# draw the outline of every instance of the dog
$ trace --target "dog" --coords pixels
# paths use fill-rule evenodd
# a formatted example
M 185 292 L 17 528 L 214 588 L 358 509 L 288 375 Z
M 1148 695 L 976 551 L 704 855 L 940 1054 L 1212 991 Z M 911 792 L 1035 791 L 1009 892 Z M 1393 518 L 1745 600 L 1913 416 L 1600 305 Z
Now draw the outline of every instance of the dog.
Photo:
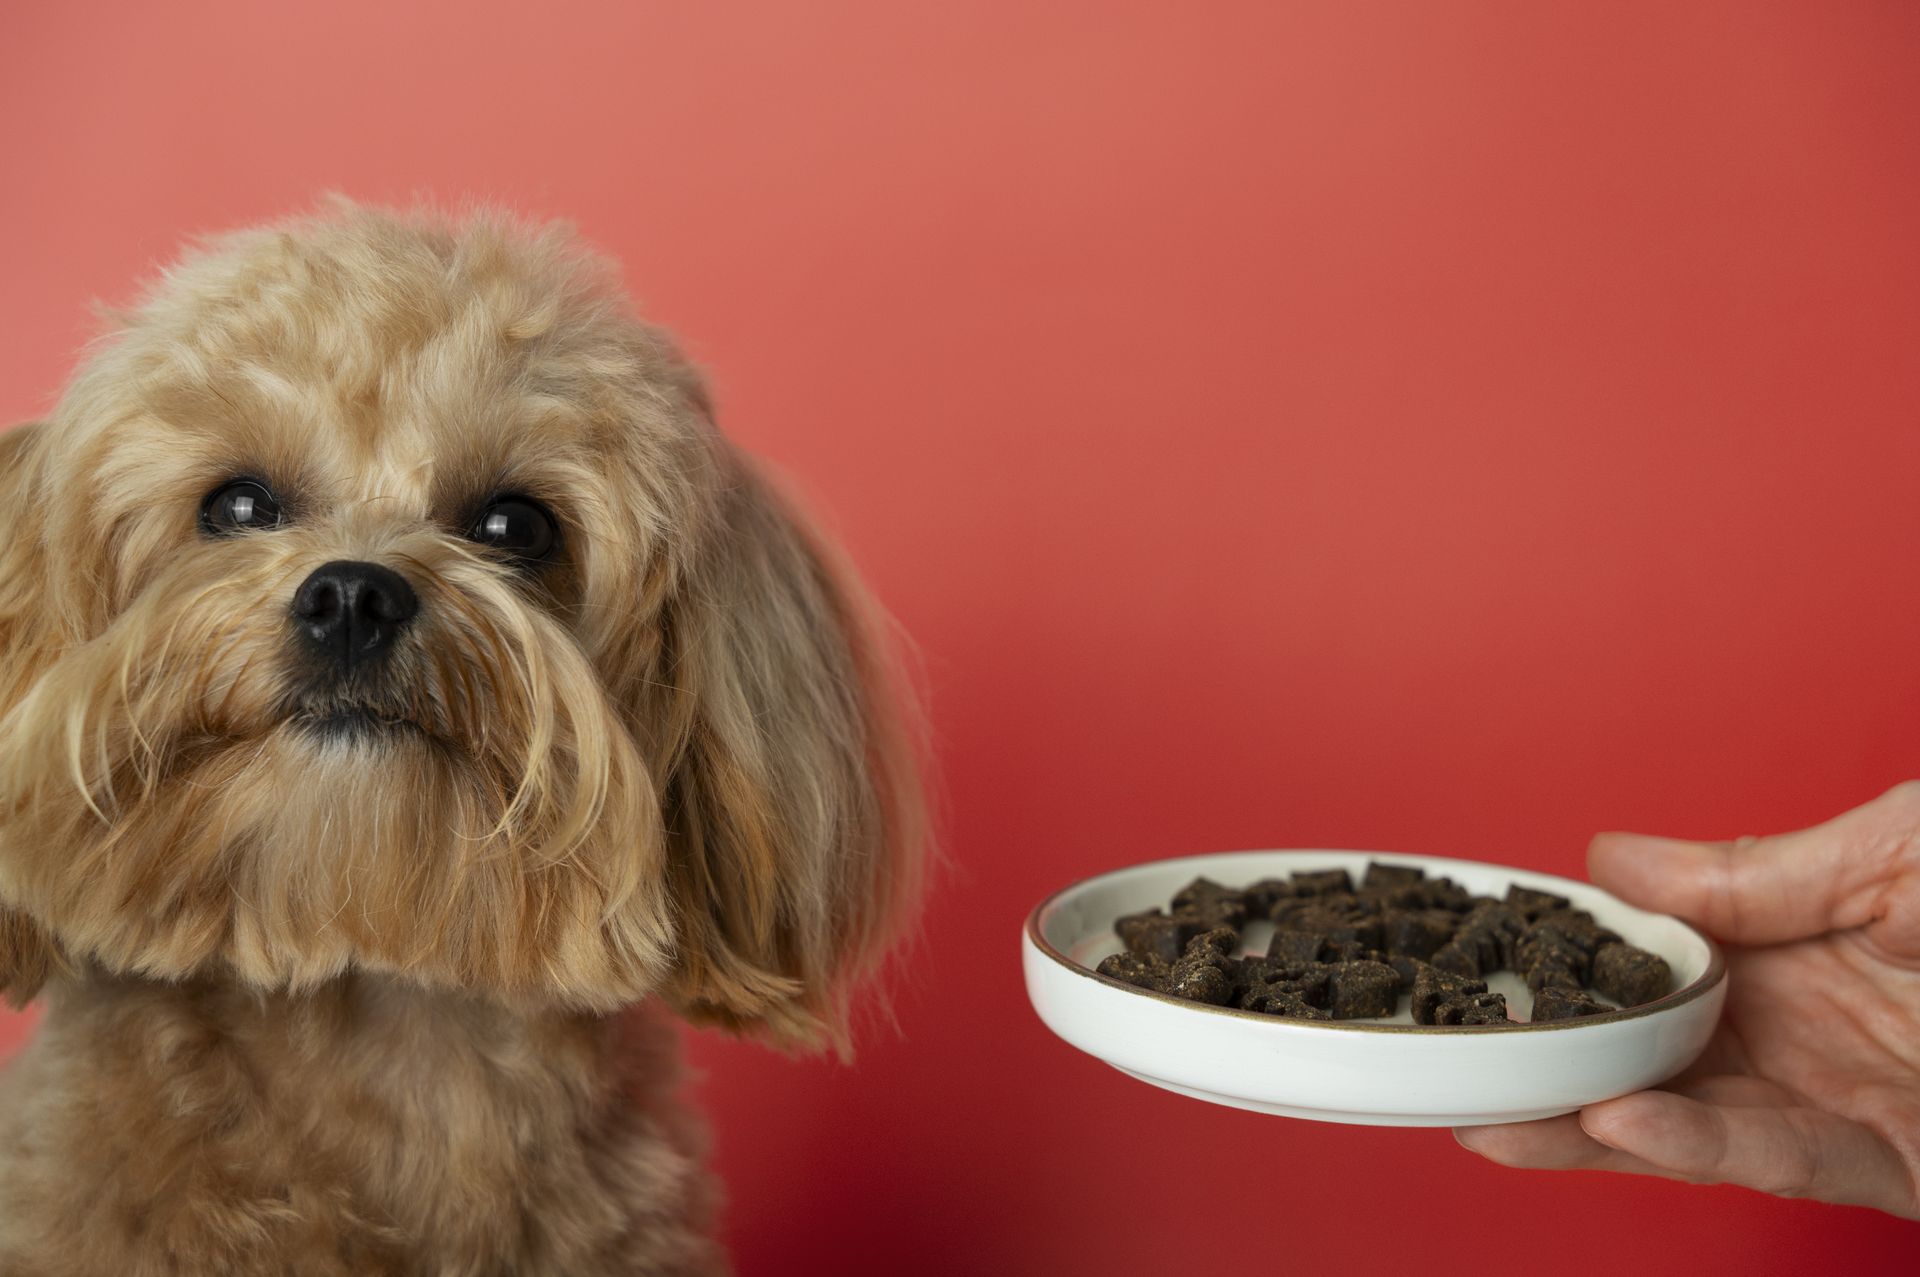
M 676 1016 L 793 1046 L 845 1046 L 850 1007 L 914 904 L 925 842 L 917 706 L 883 617 L 837 553 L 715 425 L 704 383 L 665 335 L 637 319 L 611 265 L 570 231 L 485 207 L 378 209 L 337 198 L 283 222 L 202 240 L 96 341 L 46 420 L 0 433 L 0 982 L 16 1004 L 43 998 L 44 1021 L 0 1080 L 0 1271 L 15 1277 L 628 1275 L 724 1272 L 699 1122 L 676 1097 Z

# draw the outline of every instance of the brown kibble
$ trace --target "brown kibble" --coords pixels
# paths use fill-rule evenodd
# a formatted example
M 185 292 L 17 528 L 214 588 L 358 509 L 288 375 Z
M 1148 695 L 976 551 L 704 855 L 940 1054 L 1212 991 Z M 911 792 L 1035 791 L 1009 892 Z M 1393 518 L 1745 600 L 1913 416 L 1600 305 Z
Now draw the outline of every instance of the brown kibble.
M 1516 947 L 1526 932 L 1528 924 L 1520 912 L 1504 902 L 1483 899 L 1470 910 L 1456 938 L 1470 934 L 1478 948 L 1479 963 L 1483 971 L 1513 966 Z
M 1176 961 L 1182 954 L 1188 941 L 1201 930 L 1193 920 L 1170 917 L 1156 909 L 1143 913 L 1123 916 L 1115 921 L 1114 929 L 1130 952 L 1140 955 L 1157 957 L 1168 963 Z
M 1174 965 L 1166 982 L 1163 991 L 1173 996 L 1205 1004 L 1218 1006 L 1227 1004 L 1232 998 L 1232 982 L 1223 967 L 1203 958 L 1185 958 Z
M 1617 942 L 1601 946 L 1594 955 L 1592 966 L 1592 983 L 1600 993 L 1623 1007 L 1637 1006 L 1660 998 L 1670 990 L 1672 979 L 1669 965 L 1660 957 L 1626 944 Z
M 1204 951 L 1211 952 L 1224 957 L 1232 954 L 1239 946 L 1240 938 L 1238 932 L 1230 928 L 1220 927 L 1195 936 L 1188 941 L 1185 951 L 1185 955 L 1195 955 Z
M 1520 912 L 1530 922 L 1544 914 L 1569 909 L 1570 901 L 1564 897 L 1511 884 L 1506 893 L 1506 902 Z
M 1442 909 L 1457 913 L 1468 911 L 1478 898 L 1450 878 L 1442 877 L 1428 880 L 1426 890 L 1429 907 Z
M 1292 884 L 1297 894 L 1306 895 L 1352 895 L 1353 884 L 1348 871 L 1341 869 L 1331 870 L 1298 872 L 1292 875 Z
M 1381 921 L 1350 902 L 1330 903 L 1326 897 L 1307 897 L 1284 902 L 1276 908 L 1274 922 L 1281 928 L 1320 934 L 1330 945 L 1356 941 L 1368 948 L 1381 948 L 1384 943 Z
M 1477 956 L 1478 947 L 1470 942 L 1463 944 L 1457 939 L 1443 946 L 1429 957 L 1428 962 L 1436 969 L 1468 979 L 1476 979 L 1483 973 Z
M 1103 959 L 1096 968 L 1098 973 L 1137 987 L 1158 991 L 1162 989 L 1169 974 L 1169 965 L 1151 956 L 1145 957 L 1129 952 L 1121 952 Z
M 1375 961 L 1344 962 L 1331 968 L 1328 980 L 1327 1007 L 1334 1019 L 1376 1018 L 1392 1015 L 1396 1009 L 1400 984 L 1399 976 L 1391 966 Z
M 1328 1011 L 1314 1006 L 1294 993 L 1280 988 L 1270 988 L 1261 991 L 1257 996 L 1242 1005 L 1247 1009 L 1270 1015 L 1287 1018 L 1321 1021 L 1333 1019 Z
M 1287 928 L 1281 928 L 1276 930 L 1268 949 L 1268 962 L 1290 965 L 1297 965 L 1314 962 L 1320 959 L 1325 945 L 1324 937 L 1318 933 Z
M 1297 896 L 1283 899 L 1276 905 L 1270 916 L 1276 926 L 1325 934 L 1327 930 L 1344 922 L 1347 916 L 1346 911 L 1331 906 L 1322 898 L 1311 896 Z
M 1528 969 L 1525 975 L 1526 982 L 1530 990 L 1536 993 L 1549 988 L 1557 988 L 1565 990 L 1579 990 L 1583 988 L 1583 982 L 1574 968 L 1552 960 L 1547 960 L 1538 963 Z
M 1458 1025 L 1463 1026 L 1509 1024 L 1504 996 L 1498 993 L 1480 993 L 1452 998 L 1440 1003 L 1436 1010 L 1434 1023 L 1438 1025 Z
M 1176 912 L 1200 903 L 1231 897 L 1238 897 L 1241 892 L 1200 875 L 1174 893 L 1171 903 Z
M 1424 870 L 1416 866 L 1393 865 L 1375 861 L 1368 864 L 1362 883 L 1362 890 L 1399 888 L 1423 883 L 1426 876 Z
M 1280 878 L 1266 878 L 1249 885 L 1241 894 L 1249 918 L 1264 918 L 1269 916 L 1273 908 L 1282 900 L 1294 896 L 1294 890 L 1290 882 Z
M 1175 893 L 1171 914 L 1158 909 L 1123 916 L 1113 925 L 1128 950 L 1101 962 L 1101 975 L 1199 1002 L 1309 1019 L 1364 1019 L 1393 1015 L 1401 991 L 1410 992 L 1414 1023 L 1425 1025 L 1494 1025 L 1508 1023 L 1505 998 L 1489 992 L 1483 976 L 1498 969 L 1518 972 L 1532 991 L 1532 1018 L 1546 1022 L 1607 1011 L 1595 992 L 1629 1007 L 1662 997 L 1672 986 L 1672 973 L 1664 959 L 1631 946 L 1562 896 L 1513 885 L 1501 898 L 1473 895 L 1447 877 L 1426 877 L 1417 867 L 1371 862 L 1358 890 L 1346 870 L 1313 871 L 1261 880 L 1242 890 L 1199 876 Z M 1263 914 L 1276 924 L 1264 955 L 1241 956 L 1245 920 Z
M 1529 988 L 1536 991 L 1549 986 L 1576 989 L 1583 988 L 1590 966 L 1589 952 L 1559 927 L 1542 921 L 1530 927 L 1515 947 L 1514 966 L 1523 971 Z
M 1467 978 L 1429 966 L 1418 971 L 1412 987 L 1412 1017 L 1417 1024 L 1434 1024 L 1439 1022 L 1435 1017 L 1440 1004 L 1448 1001 L 1485 993 L 1487 988 L 1483 980 Z
M 1450 939 L 1453 923 L 1447 915 L 1436 916 L 1425 911 L 1392 910 L 1383 914 L 1382 929 L 1385 951 L 1391 955 L 1404 955 L 1426 961 Z
M 1194 880 L 1174 895 L 1172 902 L 1174 916 L 1192 920 L 1200 930 L 1228 927 L 1237 929 L 1245 925 L 1248 911 L 1242 893 L 1226 887 L 1203 876 Z
M 1376 887 L 1363 887 L 1354 898 L 1365 907 L 1376 910 L 1405 910 L 1418 912 L 1430 909 L 1427 887 L 1417 883 L 1400 886 Z
M 1322 963 L 1310 963 L 1296 966 L 1271 967 L 1261 978 L 1264 987 L 1288 992 L 1319 1008 L 1327 1004 L 1330 967 Z
M 1515 965 L 1525 970 L 1541 960 L 1554 960 L 1585 974 L 1594 947 L 1553 924 L 1542 922 L 1529 927 L 1514 947 Z
M 1386 963 L 1388 955 L 1370 945 L 1357 941 L 1329 941 L 1323 953 L 1322 961 L 1330 963 L 1365 961 Z
M 1429 968 L 1425 961 L 1405 955 L 1389 955 L 1384 959 L 1395 971 L 1399 978 L 1403 990 L 1411 990 L 1419 972 Z
M 1617 934 L 1597 926 L 1591 916 L 1582 911 L 1564 911 L 1542 915 L 1529 925 L 1526 933 L 1529 938 L 1552 937 L 1555 942 L 1572 946 L 1589 958 L 1602 944 L 1619 941 Z
M 1330 946 L 1357 945 L 1369 950 L 1379 950 L 1385 947 L 1383 924 L 1378 917 L 1361 915 L 1349 917 L 1339 925 L 1331 928 L 1325 933 Z
M 1603 1014 L 1613 1009 L 1594 999 L 1583 990 L 1546 986 L 1535 992 L 1529 1017 L 1535 1022 L 1545 1022 Z

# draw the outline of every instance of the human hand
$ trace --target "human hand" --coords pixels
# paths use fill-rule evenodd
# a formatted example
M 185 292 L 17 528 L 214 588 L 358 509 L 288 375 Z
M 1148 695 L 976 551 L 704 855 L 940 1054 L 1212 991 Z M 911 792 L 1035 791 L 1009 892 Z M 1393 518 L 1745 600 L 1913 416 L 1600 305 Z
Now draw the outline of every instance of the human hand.
M 1697 1183 L 1729 1182 L 1775 1194 L 1872 1207 L 1920 1219 L 1920 782 L 1908 782 L 1826 824 L 1794 833 L 1708 844 L 1613 832 L 1595 838 L 1588 855 L 1592 881 L 1632 904 L 1686 918 L 1726 944 L 1731 983 L 1722 1021 L 1700 1061 L 1662 1087 L 1587 1106 L 1576 1114 L 1516 1124 L 1462 1128 L 1455 1133 L 1462 1146 L 1507 1166 L 1548 1169 L 1598 1169 L 1657 1175 Z

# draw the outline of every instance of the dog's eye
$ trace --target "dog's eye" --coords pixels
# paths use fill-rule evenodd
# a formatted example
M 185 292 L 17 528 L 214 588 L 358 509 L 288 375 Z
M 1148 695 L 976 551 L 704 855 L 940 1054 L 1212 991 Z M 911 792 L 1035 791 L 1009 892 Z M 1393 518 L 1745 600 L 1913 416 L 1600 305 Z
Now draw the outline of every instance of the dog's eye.
M 266 486 L 256 480 L 236 480 L 223 485 L 210 494 L 203 503 L 200 518 L 202 530 L 210 535 L 223 536 L 245 530 L 262 530 L 277 527 L 282 521 L 282 513 L 278 500 Z
M 551 557 L 558 546 L 558 531 L 552 515 L 543 507 L 529 498 L 517 496 L 507 496 L 496 499 L 481 511 L 468 534 L 473 541 L 529 564 L 537 564 Z

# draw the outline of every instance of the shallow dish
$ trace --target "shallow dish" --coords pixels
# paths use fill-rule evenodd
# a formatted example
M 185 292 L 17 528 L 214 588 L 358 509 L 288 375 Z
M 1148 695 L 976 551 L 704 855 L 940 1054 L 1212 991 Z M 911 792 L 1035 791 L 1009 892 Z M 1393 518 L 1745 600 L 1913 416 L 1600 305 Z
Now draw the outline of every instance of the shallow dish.
M 1586 882 L 1480 862 L 1383 852 L 1299 850 L 1223 853 L 1149 862 L 1085 879 L 1046 898 L 1028 916 L 1022 942 L 1027 993 L 1042 1021 L 1067 1042 L 1144 1081 L 1195 1098 L 1255 1111 L 1326 1121 L 1397 1126 L 1460 1126 L 1539 1119 L 1657 1084 L 1684 1069 L 1701 1053 L 1716 1023 L 1727 992 L 1726 964 L 1714 942 L 1678 919 L 1637 909 Z M 1187 1002 L 1096 975 L 1098 961 L 1122 948 L 1111 923 L 1121 915 L 1167 905 L 1175 891 L 1202 874 L 1232 887 L 1300 871 L 1345 868 L 1358 880 L 1370 860 L 1421 867 L 1430 877 L 1446 875 L 1476 894 L 1503 894 L 1511 883 L 1563 895 L 1629 942 L 1666 958 L 1674 973 L 1675 990 L 1654 1002 L 1585 1019 L 1482 1027 L 1414 1026 L 1405 1010 L 1388 1020 L 1304 1022 Z M 1505 972 L 1488 978 L 1489 988 L 1506 992 L 1516 1013 L 1529 1004 L 1524 983 Z

